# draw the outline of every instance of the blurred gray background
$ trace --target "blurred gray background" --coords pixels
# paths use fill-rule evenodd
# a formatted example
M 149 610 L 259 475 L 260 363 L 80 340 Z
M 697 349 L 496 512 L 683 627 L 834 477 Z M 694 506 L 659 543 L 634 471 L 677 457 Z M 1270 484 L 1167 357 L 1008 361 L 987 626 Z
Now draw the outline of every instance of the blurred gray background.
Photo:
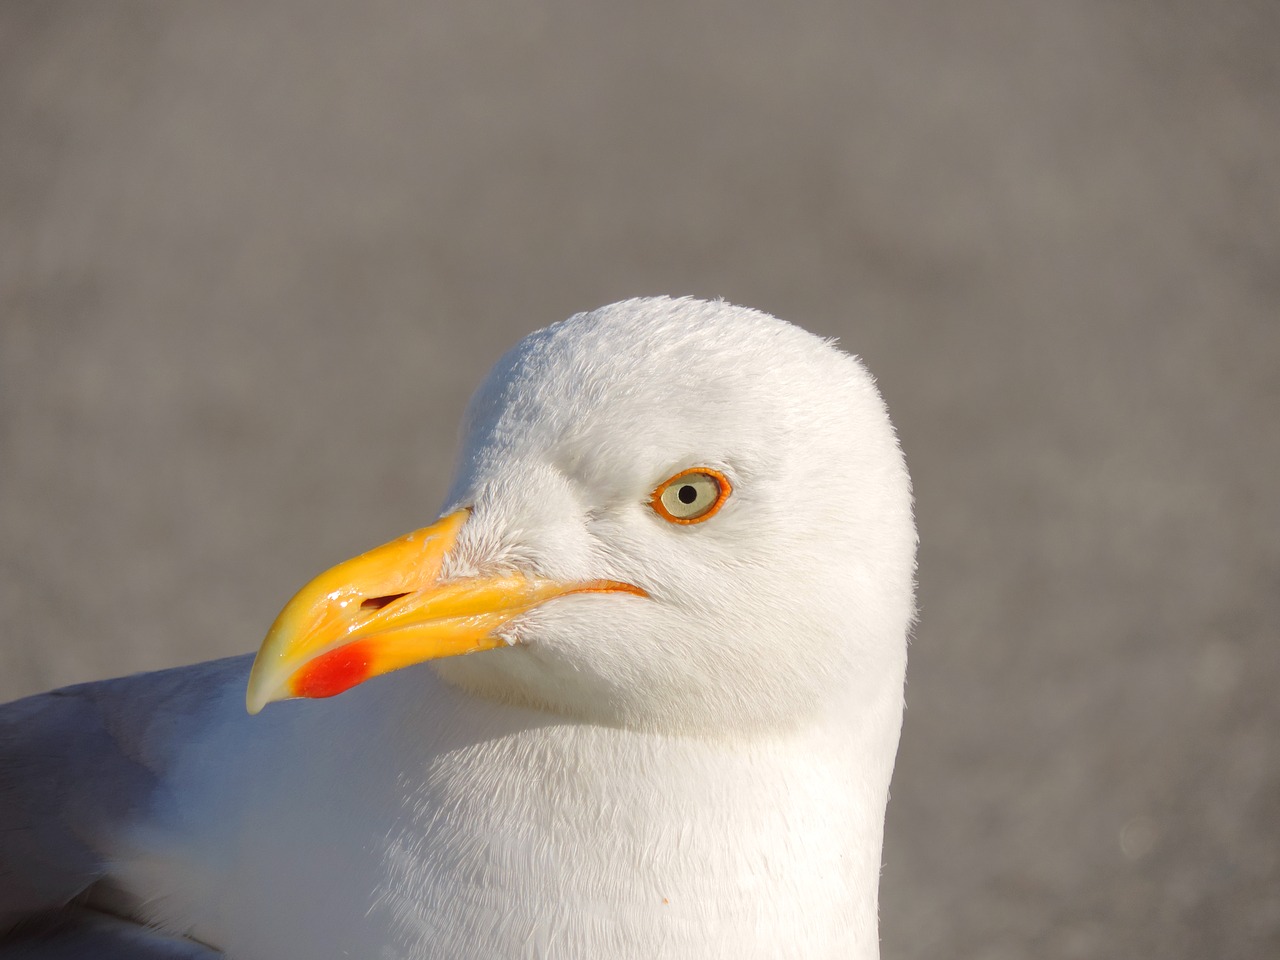
M 567 3 L 253 0 L 199 4 L 6 0 L 0 18 L 0 697 L 254 649 L 281 603 L 316 570 L 435 517 L 464 400 L 494 359 L 521 334 L 580 310 L 641 293 L 720 295 L 841 338 L 879 376 L 915 475 L 921 536 L 921 619 L 911 656 L 906 726 L 889 814 L 882 905 L 885 958 L 1280 957 L 1280 203 L 1280 3 L 1096 2 Z

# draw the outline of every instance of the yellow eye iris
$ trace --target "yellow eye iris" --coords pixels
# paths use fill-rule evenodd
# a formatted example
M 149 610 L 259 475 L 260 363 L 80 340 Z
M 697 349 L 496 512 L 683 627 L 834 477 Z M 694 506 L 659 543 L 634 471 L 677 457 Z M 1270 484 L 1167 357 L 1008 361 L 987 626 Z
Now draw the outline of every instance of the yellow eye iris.
M 651 497 L 650 504 L 659 515 L 668 521 L 679 524 L 692 524 L 708 519 L 720 509 L 731 493 L 732 488 L 727 478 L 718 471 L 703 467 L 683 471 L 666 480 L 655 489 Z

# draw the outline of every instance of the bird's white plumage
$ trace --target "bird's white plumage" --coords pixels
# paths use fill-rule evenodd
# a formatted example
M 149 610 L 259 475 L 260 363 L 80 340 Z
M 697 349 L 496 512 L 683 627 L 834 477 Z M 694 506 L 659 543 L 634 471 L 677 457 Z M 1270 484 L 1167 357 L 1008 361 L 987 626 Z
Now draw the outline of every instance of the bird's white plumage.
M 907 631 L 913 614 L 914 533 L 907 473 L 882 402 L 862 365 L 830 344 L 766 315 L 721 303 L 649 298 L 616 304 L 530 335 L 502 359 L 471 403 L 448 507 L 474 508 L 443 573 L 451 578 L 511 567 L 557 580 L 622 580 L 649 593 L 563 596 L 508 626 L 512 647 L 433 663 L 372 681 L 334 700 L 275 704 L 257 718 L 243 716 L 243 672 L 234 663 L 211 675 L 204 706 L 163 735 L 183 738 L 183 748 L 143 819 L 118 833 L 110 882 L 133 912 L 247 960 L 319 958 L 864 958 L 877 956 L 876 907 L 883 815 L 901 719 Z M 693 465 L 718 469 L 733 480 L 733 494 L 716 517 L 695 527 L 669 524 L 647 505 L 649 494 L 664 478 Z

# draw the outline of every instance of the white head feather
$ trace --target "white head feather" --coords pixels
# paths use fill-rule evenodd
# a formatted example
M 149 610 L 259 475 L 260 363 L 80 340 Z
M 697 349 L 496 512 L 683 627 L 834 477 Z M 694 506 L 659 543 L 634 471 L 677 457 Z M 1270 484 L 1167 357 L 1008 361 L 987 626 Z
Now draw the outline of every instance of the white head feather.
M 642 727 L 722 731 L 798 722 L 886 683 L 901 689 L 907 629 L 913 614 L 914 531 L 908 475 L 882 400 L 863 365 L 828 342 L 765 314 L 723 303 L 661 298 L 626 301 L 566 320 L 525 338 L 498 363 L 469 405 L 460 462 L 447 505 L 475 508 L 446 572 L 465 573 L 500 564 L 559 580 L 606 578 L 642 586 L 652 600 L 610 595 L 566 598 L 524 617 L 511 634 L 522 645 L 500 655 L 440 661 L 441 676 L 477 694 L 522 702 L 592 721 Z M 733 493 L 717 516 L 697 525 L 672 525 L 647 505 L 655 486 L 685 468 L 714 467 L 730 478 Z

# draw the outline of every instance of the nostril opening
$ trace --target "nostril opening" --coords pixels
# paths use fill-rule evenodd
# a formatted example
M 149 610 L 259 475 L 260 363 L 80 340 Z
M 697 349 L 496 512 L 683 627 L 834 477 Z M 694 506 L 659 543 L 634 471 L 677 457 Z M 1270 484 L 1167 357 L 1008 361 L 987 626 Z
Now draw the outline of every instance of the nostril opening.
M 381 609 L 392 602 L 402 597 L 407 595 L 407 592 L 367 598 L 362 601 L 360 606 L 361 610 L 368 610 L 372 611 Z

